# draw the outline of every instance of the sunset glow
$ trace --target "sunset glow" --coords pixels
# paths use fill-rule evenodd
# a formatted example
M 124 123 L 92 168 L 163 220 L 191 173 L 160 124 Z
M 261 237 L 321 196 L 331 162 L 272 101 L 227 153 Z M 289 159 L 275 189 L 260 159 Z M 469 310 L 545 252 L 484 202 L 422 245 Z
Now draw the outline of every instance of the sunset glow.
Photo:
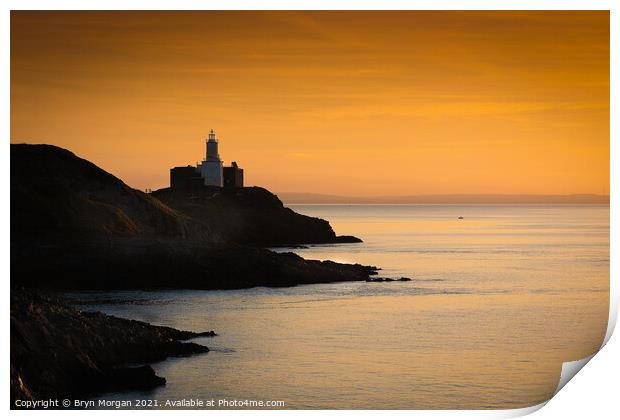
M 226 164 L 235 159 L 245 170 L 245 185 L 261 185 L 275 192 L 292 191 L 347 195 L 476 194 L 609 194 L 609 13 L 605 11 L 582 12 L 467 12 L 13 12 L 11 19 L 11 143 L 50 143 L 70 150 L 118 176 L 134 188 L 167 187 L 170 167 L 195 163 L 204 157 L 204 139 L 211 128 L 218 130 L 220 153 Z

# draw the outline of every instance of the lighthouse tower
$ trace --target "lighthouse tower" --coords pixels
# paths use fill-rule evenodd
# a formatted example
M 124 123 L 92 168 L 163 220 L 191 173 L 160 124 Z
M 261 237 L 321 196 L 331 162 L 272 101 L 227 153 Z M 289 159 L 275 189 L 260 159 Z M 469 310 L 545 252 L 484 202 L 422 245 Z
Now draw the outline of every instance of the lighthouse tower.
M 205 185 L 223 187 L 223 164 L 219 157 L 218 148 L 218 141 L 216 137 L 215 131 L 211 129 L 208 136 L 208 140 L 206 142 L 206 157 L 200 166 L 201 174 Z

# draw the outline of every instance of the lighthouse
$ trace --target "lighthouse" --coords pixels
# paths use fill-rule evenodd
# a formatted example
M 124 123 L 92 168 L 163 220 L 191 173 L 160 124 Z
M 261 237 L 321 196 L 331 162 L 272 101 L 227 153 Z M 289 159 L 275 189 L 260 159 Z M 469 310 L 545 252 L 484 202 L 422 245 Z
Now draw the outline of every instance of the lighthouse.
M 201 176 L 204 181 L 204 185 L 223 187 L 223 164 L 220 158 L 218 150 L 218 141 L 215 132 L 212 128 L 208 134 L 208 138 L 206 142 L 206 155 L 205 159 L 200 166 Z
M 170 187 L 176 189 L 199 189 L 205 186 L 215 187 L 236 188 L 243 188 L 244 180 L 244 170 L 238 166 L 236 162 L 232 162 L 231 166 L 224 167 L 219 155 L 218 146 L 218 140 L 216 136 L 215 131 L 211 129 L 205 142 L 206 150 L 206 155 L 202 162 L 194 166 L 189 165 L 170 168 Z

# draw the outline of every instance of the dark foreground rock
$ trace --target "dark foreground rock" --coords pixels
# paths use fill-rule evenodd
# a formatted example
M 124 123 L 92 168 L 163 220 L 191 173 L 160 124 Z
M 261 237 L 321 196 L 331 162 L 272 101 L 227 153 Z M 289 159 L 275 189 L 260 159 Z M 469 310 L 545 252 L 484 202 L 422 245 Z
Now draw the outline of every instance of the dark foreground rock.
M 37 400 L 51 398 L 61 399 L 89 395 L 95 393 L 128 389 L 148 389 L 165 384 L 165 379 L 157 376 L 150 366 L 131 367 L 127 364 L 141 364 L 159 361 L 171 356 L 186 356 L 209 352 L 207 346 L 181 341 L 200 336 L 213 334 L 213 332 L 197 333 L 152 325 L 142 322 L 123 319 L 98 313 L 81 312 L 71 308 L 59 300 L 39 293 L 22 289 L 12 289 L 11 293 L 10 390 L 12 408 L 16 399 L 27 400 Z

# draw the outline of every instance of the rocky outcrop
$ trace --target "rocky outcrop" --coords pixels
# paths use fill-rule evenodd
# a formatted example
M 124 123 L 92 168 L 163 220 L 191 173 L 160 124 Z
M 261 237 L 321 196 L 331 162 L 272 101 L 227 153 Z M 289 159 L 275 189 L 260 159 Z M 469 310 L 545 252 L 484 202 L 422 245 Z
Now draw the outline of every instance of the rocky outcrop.
M 128 367 L 129 363 L 151 363 L 172 356 L 188 356 L 208 352 L 208 347 L 194 343 L 180 341 L 204 335 L 212 335 L 212 332 L 196 333 L 151 325 L 143 322 L 127 320 L 98 313 L 80 312 L 69 307 L 59 300 L 36 292 L 23 289 L 12 289 L 11 294 L 11 339 L 10 344 L 11 400 L 37 400 L 51 398 L 68 398 L 124 389 L 146 389 L 165 384 L 165 379 L 157 376 L 150 366 Z
M 257 187 L 233 188 L 200 187 L 189 189 L 173 189 L 167 188 L 154 191 L 152 195 L 168 206 L 177 210 L 190 217 L 197 223 L 203 224 L 219 236 L 238 244 L 256 246 L 276 246 L 306 244 L 360 242 L 360 239 L 352 236 L 337 236 L 330 225 L 326 220 L 297 213 L 283 205 L 276 195 L 263 188 Z
M 395 281 L 402 282 L 408 282 L 412 280 L 411 278 L 407 277 L 401 277 L 397 279 L 392 278 L 376 277 L 372 277 L 368 279 L 367 278 L 366 282 L 397 282 Z

